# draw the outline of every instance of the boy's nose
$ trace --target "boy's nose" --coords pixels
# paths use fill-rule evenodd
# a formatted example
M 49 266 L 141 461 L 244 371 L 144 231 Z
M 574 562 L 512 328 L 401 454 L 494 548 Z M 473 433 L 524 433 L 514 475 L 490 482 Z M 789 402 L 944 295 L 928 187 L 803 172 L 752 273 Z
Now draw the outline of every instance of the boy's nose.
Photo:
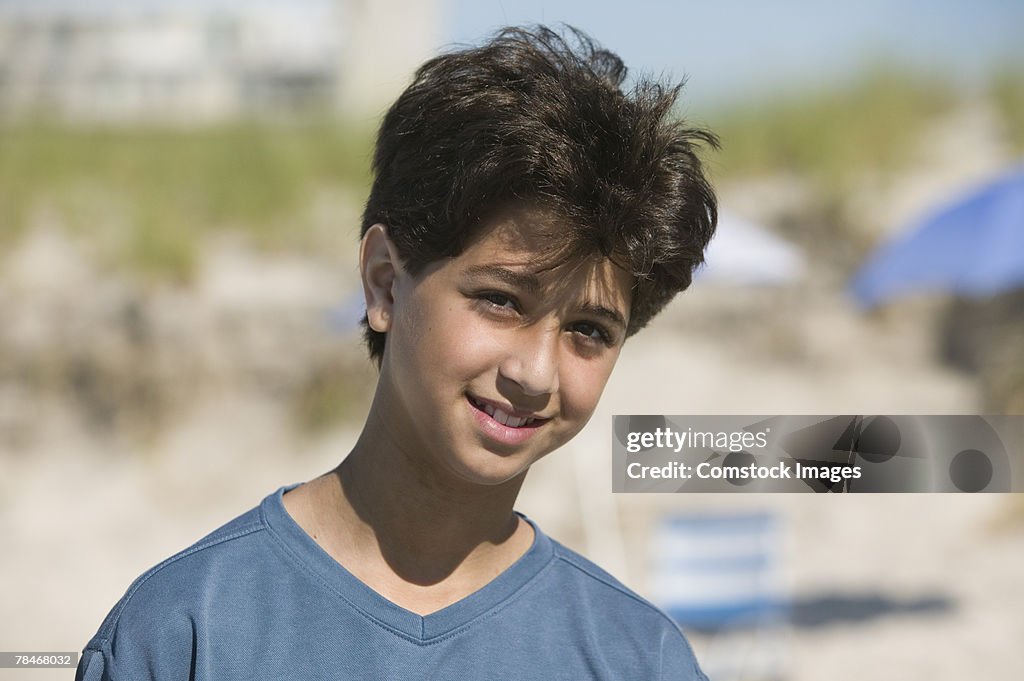
M 557 330 L 544 330 L 534 329 L 520 337 L 514 347 L 510 347 L 499 367 L 499 373 L 507 379 L 515 383 L 524 394 L 532 397 L 551 394 L 558 390 L 558 368 L 559 334 Z

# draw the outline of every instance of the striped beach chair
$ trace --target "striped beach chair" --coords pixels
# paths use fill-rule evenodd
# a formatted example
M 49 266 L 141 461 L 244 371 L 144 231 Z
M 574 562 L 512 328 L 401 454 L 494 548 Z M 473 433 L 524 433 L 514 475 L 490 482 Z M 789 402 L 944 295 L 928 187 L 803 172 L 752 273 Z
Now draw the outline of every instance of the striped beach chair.
M 786 641 L 787 601 L 782 562 L 784 551 L 781 519 L 771 512 L 748 512 L 731 514 L 674 514 L 660 519 L 653 533 L 650 583 L 652 599 L 685 629 L 698 634 L 706 649 L 701 651 L 702 664 L 712 681 L 783 679 L 788 655 Z

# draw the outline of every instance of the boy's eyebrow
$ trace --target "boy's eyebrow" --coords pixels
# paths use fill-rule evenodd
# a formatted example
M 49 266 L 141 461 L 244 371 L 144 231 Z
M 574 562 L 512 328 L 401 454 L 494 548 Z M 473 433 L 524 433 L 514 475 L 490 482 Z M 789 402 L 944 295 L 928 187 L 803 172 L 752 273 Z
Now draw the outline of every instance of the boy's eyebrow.
M 493 277 L 510 285 L 533 294 L 539 294 L 541 287 L 539 278 L 535 274 L 518 271 L 498 265 L 473 265 L 468 270 L 468 274 L 476 276 L 480 275 Z
M 581 311 L 585 313 L 605 318 L 608 321 L 624 329 L 626 328 L 626 323 L 624 317 L 617 310 L 598 304 L 588 302 L 581 305 Z

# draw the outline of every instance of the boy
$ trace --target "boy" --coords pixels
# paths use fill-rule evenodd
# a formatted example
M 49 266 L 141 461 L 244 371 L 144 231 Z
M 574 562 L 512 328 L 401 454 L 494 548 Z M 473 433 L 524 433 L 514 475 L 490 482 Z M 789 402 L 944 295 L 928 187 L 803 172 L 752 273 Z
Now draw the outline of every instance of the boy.
M 78 680 L 212 679 L 569 679 L 704 679 L 685 639 L 671 620 L 595 566 L 549 538 L 512 507 L 530 464 L 571 439 L 589 419 L 626 338 L 644 326 L 689 280 L 715 227 L 716 202 L 694 150 L 698 143 L 716 144 L 712 135 L 666 120 L 678 90 L 641 81 L 629 97 L 619 90 L 626 71 L 621 61 L 576 31 L 572 42 L 539 28 L 503 30 L 486 45 L 440 56 L 424 64 L 381 123 L 374 163 L 375 179 L 363 219 L 360 266 L 366 301 L 366 338 L 381 373 L 367 421 L 353 449 L 336 469 L 310 482 L 280 489 L 252 510 L 138 578 L 87 645 L 78 672 Z

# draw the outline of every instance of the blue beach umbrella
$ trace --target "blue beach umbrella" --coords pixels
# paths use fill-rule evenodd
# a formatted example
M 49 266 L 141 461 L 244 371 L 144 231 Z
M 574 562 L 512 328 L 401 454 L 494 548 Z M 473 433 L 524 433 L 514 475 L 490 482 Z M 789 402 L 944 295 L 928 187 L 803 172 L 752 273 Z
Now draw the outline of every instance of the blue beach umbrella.
M 944 207 L 885 244 L 872 254 L 853 279 L 849 289 L 862 305 L 871 307 L 891 298 L 915 292 L 940 291 L 970 297 L 986 297 L 1024 286 L 1024 165 L 959 200 Z

